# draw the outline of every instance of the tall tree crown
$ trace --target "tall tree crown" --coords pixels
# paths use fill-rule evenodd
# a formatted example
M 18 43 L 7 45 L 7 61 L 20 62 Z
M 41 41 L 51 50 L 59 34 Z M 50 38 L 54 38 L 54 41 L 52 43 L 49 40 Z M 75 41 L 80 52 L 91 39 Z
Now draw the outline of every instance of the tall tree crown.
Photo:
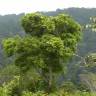
M 60 14 L 60 15 L 54 17 L 50 16 L 49 17 L 38 13 L 32 13 L 30 14 L 26 14 L 22 19 L 22 26 L 27 34 L 29 34 L 29 35 L 22 38 L 20 37 L 11 38 L 4 40 L 3 44 L 5 52 L 9 56 L 15 55 L 15 63 L 18 67 L 19 66 L 25 70 L 27 67 L 27 69 L 31 67 L 29 66 L 38 66 L 38 67 L 46 69 L 48 71 L 51 66 L 53 72 L 58 70 L 59 71 L 63 68 L 62 65 L 64 62 L 68 61 L 71 56 L 75 53 L 78 41 L 80 40 L 81 34 L 81 29 L 80 25 L 76 22 L 69 16 L 64 14 Z

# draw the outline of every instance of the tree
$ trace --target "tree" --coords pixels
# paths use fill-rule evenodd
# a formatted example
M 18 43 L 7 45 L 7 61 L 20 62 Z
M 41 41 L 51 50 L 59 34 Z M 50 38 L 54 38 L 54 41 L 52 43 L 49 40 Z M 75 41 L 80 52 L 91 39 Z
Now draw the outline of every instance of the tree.
M 22 25 L 26 33 L 26 36 L 22 38 L 17 36 L 18 37 L 13 38 L 9 38 L 3 41 L 3 46 L 7 56 L 14 56 L 15 60 L 15 65 L 19 67 L 22 74 L 23 74 L 28 71 L 28 69 L 32 68 L 33 67 L 36 71 L 41 76 L 43 81 L 47 84 L 48 91 L 50 91 L 52 89 L 52 85 L 54 81 L 54 74 L 59 73 L 62 71 L 63 71 L 64 67 L 66 67 L 66 63 L 74 54 L 76 50 L 77 44 L 80 39 L 81 33 L 81 28 L 79 24 L 73 20 L 70 16 L 63 14 L 57 15 L 59 16 L 51 17 L 45 16 L 41 14 L 37 13 L 31 13 L 33 14 L 28 14 L 23 17 L 22 20 Z

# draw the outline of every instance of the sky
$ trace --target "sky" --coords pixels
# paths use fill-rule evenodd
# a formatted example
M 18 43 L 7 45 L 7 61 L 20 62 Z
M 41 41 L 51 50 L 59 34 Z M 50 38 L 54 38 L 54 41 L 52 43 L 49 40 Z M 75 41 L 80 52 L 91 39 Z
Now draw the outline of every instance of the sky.
M 0 13 L 1 15 L 10 14 L 18 14 L 24 12 L 26 13 L 40 11 L 54 11 L 59 8 L 62 9 L 72 7 L 78 7 L 82 8 L 80 7 L 92 8 L 96 8 L 96 0 L 0 0 Z

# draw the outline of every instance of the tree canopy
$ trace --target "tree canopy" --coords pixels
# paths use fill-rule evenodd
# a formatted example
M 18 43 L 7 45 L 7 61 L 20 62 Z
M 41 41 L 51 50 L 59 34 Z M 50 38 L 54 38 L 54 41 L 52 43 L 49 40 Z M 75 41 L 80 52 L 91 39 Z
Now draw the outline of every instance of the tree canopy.
M 80 40 L 81 34 L 81 29 L 80 25 L 69 16 L 64 14 L 60 14 L 60 15 L 54 17 L 50 16 L 46 16 L 38 13 L 33 13 L 29 14 L 26 14 L 22 19 L 22 25 L 26 33 L 26 36 L 22 38 L 18 36 L 14 38 L 9 38 L 4 40 L 3 42 L 3 46 L 6 54 L 10 57 L 10 56 L 14 56 L 15 60 L 14 61 L 16 66 L 18 66 L 23 73 L 27 71 L 32 67 L 34 67 L 38 73 L 39 70 L 39 74 L 43 77 L 45 82 L 47 82 L 49 89 L 52 85 L 53 77 L 54 73 L 60 72 L 63 71 L 64 67 L 66 67 L 66 63 L 74 54 L 76 50 L 78 41 Z

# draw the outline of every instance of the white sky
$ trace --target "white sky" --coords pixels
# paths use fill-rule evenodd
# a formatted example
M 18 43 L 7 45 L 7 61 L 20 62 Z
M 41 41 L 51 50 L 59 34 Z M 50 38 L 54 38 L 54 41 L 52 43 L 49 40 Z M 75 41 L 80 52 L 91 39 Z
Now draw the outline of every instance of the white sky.
M 58 9 L 56 8 L 64 9 L 62 8 L 77 7 L 89 7 L 87 8 L 91 7 L 90 8 L 96 7 L 96 0 L 0 0 L 0 14 L 4 15 L 5 14 L 12 14 L 16 13 L 16 14 L 24 12 L 28 12 L 43 11 L 52 11 Z

